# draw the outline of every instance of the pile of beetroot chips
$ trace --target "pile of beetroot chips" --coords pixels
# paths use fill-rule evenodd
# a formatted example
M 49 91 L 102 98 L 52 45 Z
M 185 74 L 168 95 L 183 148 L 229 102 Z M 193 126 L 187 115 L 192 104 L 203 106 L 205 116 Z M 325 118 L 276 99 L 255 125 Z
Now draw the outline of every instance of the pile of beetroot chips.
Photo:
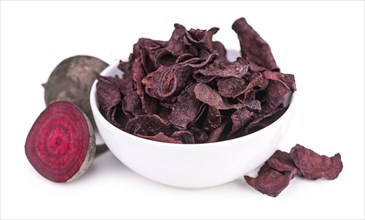
M 310 180 L 316 180 L 322 178 L 330 180 L 336 179 L 344 167 L 341 160 L 341 155 L 338 153 L 331 157 L 328 157 L 324 155 L 320 155 L 313 151 L 298 144 L 293 147 L 289 153 L 278 150 L 270 157 L 260 169 L 256 178 L 253 178 L 249 176 L 244 176 L 247 183 L 262 193 L 275 197 L 279 195 L 289 184 L 290 181 L 296 176 L 300 176 Z
M 296 89 L 294 75 L 281 73 L 271 52 L 270 47 L 246 21 L 243 17 L 234 22 L 232 27 L 237 34 L 240 43 L 242 56 L 231 62 L 227 60 L 225 46 L 220 42 L 212 39 L 218 28 L 212 28 L 208 30 L 192 29 L 188 30 L 180 24 L 175 24 L 175 28 L 169 41 L 160 41 L 141 37 L 133 47 L 133 51 L 127 62 L 120 62 L 118 68 L 124 72 L 123 78 L 98 76 L 97 93 L 101 113 L 113 125 L 131 134 L 151 140 L 173 143 L 183 143 L 187 144 L 213 142 L 239 137 L 254 132 L 267 126 L 280 117 L 287 109 L 291 95 Z

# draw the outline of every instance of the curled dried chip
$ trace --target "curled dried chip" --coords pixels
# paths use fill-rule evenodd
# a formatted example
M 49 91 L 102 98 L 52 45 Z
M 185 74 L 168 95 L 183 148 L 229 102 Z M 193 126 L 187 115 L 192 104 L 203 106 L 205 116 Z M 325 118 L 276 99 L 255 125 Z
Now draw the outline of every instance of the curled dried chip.
M 110 77 L 106 77 L 99 75 L 97 77 L 98 82 L 96 86 L 98 92 L 97 93 L 99 104 L 100 110 L 102 114 L 108 121 L 112 121 L 113 120 L 113 116 L 115 113 L 117 105 L 120 103 L 122 98 L 118 88 L 117 83 L 118 78 Z
M 192 133 L 194 137 L 195 143 L 204 143 L 208 140 L 208 136 L 207 133 L 200 129 L 196 127 L 191 127 L 190 130 Z
M 223 44 L 219 41 L 214 41 L 213 44 L 214 49 L 217 53 L 217 56 L 214 62 L 217 64 L 215 65 L 222 63 L 228 62 L 227 57 L 227 53 L 225 48 Z
M 132 91 L 124 96 L 123 99 L 122 105 L 124 110 L 126 114 L 131 114 L 131 116 L 137 116 L 142 114 L 141 108 L 141 104 L 140 99 L 138 95 L 135 91 Z
M 238 108 L 236 109 L 242 108 L 242 104 L 229 104 L 226 99 L 225 101 L 218 92 L 207 85 L 202 83 L 197 83 L 194 89 L 195 97 L 202 102 L 207 104 L 219 110 L 224 110 Z
M 220 112 L 217 108 L 210 106 L 209 106 L 207 111 L 207 115 L 201 126 L 204 131 L 211 131 L 216 128 L 220 126 L 222 120 L 222 116 Z
M 219 63 L 218 67 L 217 64 L 213 65 L 207 65 L 204 69 L 200 69 L 195 71 L 196 74 L 200 74 L 205 76 L 214 77 L 232 77 L 241 78 L 248 73 L 249 68 L 249 64 L 248 61 L 243 58 L 239 57 L 238 57 L 236 61 L 229 63 L 228 62 L 220 63 Z
M 294 75 L 290 74 L 285 74 L 280 72 L 268 71 L 263 71 L 263 73 L 262 73 L 264 78 L 276 81 L 280 81 L 284 83 L 292 92 L 296 90 L 295 80 Z
M 142 64 L 140 58 L 138 58 L 133 62 L 132 67 L 132 76 L 134 84 L 136 88 L 136 91 L 139 96 L 141 100 L 141 102 L 142 112 L 146 114 L 153 114 L 156 110 L 156 101 L 154 100 L 149 96 L 145 92 L 142 84 L 142 80 L 145 75 Z
M 239 18 L 233 23 L 232 28 L 237 34 L 240 42 L 242 56 L 247 58 L 251 62 L 253 62 L 259 65 L 274 71 L 279 71 L 279 67 L 278 67 L 274 58 L 272 54 L 270 46 L 261 37 L 247 22 L 245 18 Z
M 254 119 L 245 129 L 245 134 L 249 134 L 259 130 L 271 124 L 283 115 L 287 109 L 288 108 L 279 108 L 272 111 L 270 111 L 267 113 L 265 113 L 261 114 Z
M 184 129 L 186 129 L 189 123 L 192 123 L 196 118 L 199 113 L 200 105 L 201 107 L 201 102 L 197 99 L 195 97 L 194 92 L 195 84 L 189 86 L 186 90 L 179 95 L 176 103 L 172 109 L 172 111 L 170 117 L 169 117 L 172 124 L 179 128 Z
M 231 131 L 229 135 L 227 136 L 231 136 L 239 130 L 247 125 L 252 120 L 253 120 L 256 115 L 254 113 L 243 108 L 237 110 L 231 115 L 232 125 Z
M 280 106 L 279 105 L 283 104 L 286 96 L 291 93 L 290 90 L 283 82 L 279 81 L 272 81 L 271 79 L 266 89 L 267 97 L 265 104 L 269 109 L 276 109 Z
M 265 162 L 272 168 L 278 171 L 283 173 L 287 172 L 291 172 L 290 173 L 291 178 L 294 178 L 295 175 L 299 174 L 299 170 L 296 167 L 289 153 L 278 150 Z
M 218 79 L 217 82 L 218 92 L 221 96 L 229 98 L 234 98 L 242 94 L 247 85 L 247 81 L 245 79 L 241 78 L 237 78 L 231 77 L 232 78 L 228 78 Z
M 218 32 L 219 28 L 214 27 L 206 31 L 207 30 L 194 29 L 190 29 L 187 33 L 186 31 L 186 36 L 187 42 L 185 43 L 189 42 L 189 44 L 192 44 L 197 47 L 201 49 L 206 50 L 211 53 L 215 50 L 214 49 L 212 38 L 213 35 Z
M 245 179 L 248 184 L 257 190 L 264 194 L 274 197 L 278 196 L 289 184 L 291 177 L 290 175 L 285 175 L 270 167 L 266 164 L 260 168 L 257 178 L 253 178 L 249 176 L 244 176 Z
M 142 79 L 142 83 L 145 87 L 146 93 L 152 97 L 161 100 L 165 100 L 165 98 L 172 96 L 181 92 L 186 86 L 190 77 L 192 72 L 190 67 L 186 65 L 185 66 L 179 65 L 173 65 L 175 66 L 168 67 L 162 66 L 155 71 L 149 74 Z
M 254 112 L 259 113 L 260 113 L 262 109 L 261 106 L 261 102 L 257 100 L 253 99 L 255 100 L 247 100 L 243 101 L 239 100 L 241 101 L 243 106 L 247 109 Z
M 342 170 L 343 166 L 341 159 L 341 155 L 338 153 L 331 157 L 328 157 L 324 155 L 320 155 L 316 153 L 312 150 L 306 148 L 298 144 L 290 150 L 290 156 L 293 160 L 295 164 L 306 179 L 315 180 L 321 178 L 323 178 L 331 180 L 336 179 Z
M 266 89 L 270 81 L 264 78 L 263 77 L 261 73 L 257 73 L 255 74 L 251 74 L 248 76 L 246 77 L 251 78 L 253 78 L 248 81 L 250 81 L 246 88 L 240 93 L 243 94 L 244 94 L 245 99 L 248 99 L 250 92 L 253 91 L 261 89 Z
M 158 95 L 161 97 L 168 97 L 177 93 L 179 93 L 185 88 L 189 78 L 192 72 L 191 68 L 188 67 L 190 66 L 184 66 L 176 65 L 169 69 L 167 71 L 163 72 L 158 83 Z
M 175 30 L 174 30 L 170 39 L 166 47 L 167 51 L 171 52 L 172 54 L 173 55 L 178 56 L 184 53 L 185 51 L 185 45 L 183 41 L 186 31 L 186 29 L 183 25 L 179 24 L 175 23 L 177 24 L 174 24 Z
M 168 125 L 162 118 L 157 115 L 141 115 L 129 120 L 126 125 L 125 128 L 126 131 L 132 134 L 149 135 L 154 135 L 160 132 L 162 132 L 168 129 Z
M 176 131 L 170 136 L 176 138 L 182 142 L 182 143 L 187 144 L 194 144 L 195 142 L 194 136 L 191 132 L 184 130 L 180 131 Z
M 223 122 L 222 122 L 220 126 L 215 129 L 210 133 L 208 138 L 206 142 L 208 143 L 215 142 L 220 140 L 221 137 L 222 139 L 222 134 L 224 133 L 224 129 L 225 130 L 228 123 L 228 120 L 227 120 Z

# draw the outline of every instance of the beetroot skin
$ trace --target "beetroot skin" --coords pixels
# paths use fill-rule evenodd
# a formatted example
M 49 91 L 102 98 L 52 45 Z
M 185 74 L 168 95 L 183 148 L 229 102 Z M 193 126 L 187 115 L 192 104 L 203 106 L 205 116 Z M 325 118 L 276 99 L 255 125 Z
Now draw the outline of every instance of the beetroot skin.
M 96 57 L 84 55 L 78 55 L 65 59 L 55 67 L 50 76 L 47 83 L 43 84 L 44 88 L 44 95 L 46 106 L 55 101 L 68 101 L 75 104 L 86 114 L 93 125 L 96 128 L 90 105 L 89 96 L 92 85 L 96 78 L 96 76 L 106 68 L 108 64 Z
M 39 174 L 52 181 L 57 182 L 68 182 L 74 180 L 83 174 L 91 164 L 95 154 L 95 138 L 92 125 L 84 113 L 73 103 L 65 101 L 58 101 L 51 104 L 40 114 L 31 129 L 27 137 L 25 145 L 25 152 L 29 161 Z

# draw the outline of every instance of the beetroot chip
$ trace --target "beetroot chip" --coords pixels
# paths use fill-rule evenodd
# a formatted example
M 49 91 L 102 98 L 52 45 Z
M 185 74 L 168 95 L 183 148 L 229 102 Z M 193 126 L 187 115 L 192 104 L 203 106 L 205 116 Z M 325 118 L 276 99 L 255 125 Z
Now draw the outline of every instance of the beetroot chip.
M 196 127 L 191 127 L 190 130 L 192 133 L 194 137 L 195 143 L 204 143 L 208 140 L 208 136 L 207 133 L 200 129 Z
M 257 190 L 264 194 L 274 197 L 278 196 L 289 184 L 291 177 L 290 175 L 285 175 L 272 168 L 265 164 L 260 169 L 256 178 L 253 178 L 249 176 L 244 176 L 245 179 L 248 184 Z
M 146 93 L 155 98 L 162 100 L 166 98 L 174 95 L 181 92 L 185 88 L 189 78 L 191 74 L 191 68 L 188 66 L 176 65 L 172 65 L 174 66 L 168 67 L 162 66 L 142 79 L 142 83 L 145 87 Z
M 338 153 L 331 157 L 328 157 L 324 155 L 320 155 L 311 150 L 304 147 L 298 144 L 290 150 L 290 156 L 293 160 L 295 164 L 306 179 L 315 180 L 321 178 L 323 178 L 331 180 L 336 179 L 342 170 L 343 166 L 341 159 L 341 155 Z
M 267 87 L 266 94 L 267 92 L 266 104 L 265 102 L 266 106 L 270 109 L 276 109 L 280 106 L 278 105 L 284 104 L 284 101 L 287 95 L 291 93 L 289 88 L 283 82 L 279 81 L 274 81 L 270 80 L 269 84 Z
M 194 89 L 195 97 L 202 102 L 207 104 L 219 110 L 224 110 L 243 107 L 240 104 L 236 105 L 232 105 L 222 98 L 218 92 L 207 85 L 202 83 L 197 83 Z
M 278 67 L 272 54 L 270 46 L 260 36 L 247 22 L 245 18 L 240 18 L 233 23 L 232 28 L 237 34 L 238 36 L 241 48 L 241 52 L 242 56 L 246 58 L 251 62 L 253 62 L 259 65 L 274 71 L 279 71 L 279 67 Z
M 243 92 L 247 85 L 247 83 L 245 79 L 241 78 L 237 78 L 231 77 L 233 78 L 226 78 L 218 79 L 217 82 L 218 92 L 221 96 L 229 98 L 234 98 L 238 96 Z
M 154 100 L 144 92 L 144 89 L 142 84 L 142 80 L 145 75 L 142 64 L 140 58 L 137 58 L 132 65 L 133 81 L 136 88 L 136 91 L 139 96 L 141 100 L 142 112 L 146 114 L 153 114 L 156 110 L 156 104 L 155 100 Z
M 194 91 L 195 84 L 189 86 L 186 90 L 179 95 L 176 103 L 172 109 L 172 111 L 170 117 L 169 117 L 172 124 L 181 129 L 186 129 L 188 125 L 194 121 L 198 115 L 201 104 L 199 100 L 195 98 Z
M 231 63 L 223 62 L 225 63 L 219 63 L 219 66 L 213 65 L 207 65 L 205 68 L 201 69 L 195 71 L 195 74 L 200 74 L 209 77 L 232 77 L 241 78 L 248 73 L 249 67 L 250 66 L 247 60 L 243 59 L 245 58 L 238 57 L 237 60 Z
M 167 71 L 168 71 L 168 67 L 162 66 L 161 65 L 158 69 L 153 72 L 150 73 L 144 77 L 143 77 L 142 81 L 141 81 L 144 87 L 144 91 L 150 96 L 157 99 L 163 99 L 159 96 L 158 92 L 159 88 L 159 82 L 162 77 L 162 74 Z
M 252 74 L 249 76 L 247 77 L 251 78 L 252 76 L 252 78 L 246 88 L 240 93 L 244 94 L 245 99 L 247 99 L 249 96 L 250 92 L 255 90 L 262 89 L 266 89 L 270 81 L 264 78 L 263 78 L 262 74 L 258 73 L 259 74 Z
M 290 90 L 290 91 L 294 92 L 296 89 L 296 87 L 294 75 L 290 74 L 286 74 L 279 72 L 268 71 L 264 71 L 263 73 L 263 77 L 267 79 L 269 79 L 275 81 L 280 81 L 284 83 Z
M 262 108 L 261 107 L 261 102 L 257 100 L 254 99 L 254 100 L 241 101 L 243 106 L 247 109 L 254 112 L 261 112 Z
M 289 153 L 278 150 L 265 162 L 272 168 L 278 171 L 283 173 L 287 172 L 291 172 L 290 173 L 291 178 L 295 178 L 293 177 L 299 172 L 294 163 Z
M 123 60 L 120 60 L 118 65 L 118 69 L 119 69 L 124 73 L 123 76 L 123 77 L 128 75 L 131 76 L 131 62 L 127 61 L 128 62 L 121 61 Z
M 173 54 L 173 55 L 178 56 L 184 53 L 185 51 L 185 45 L 183 41 L 186 31 L 186 29 L 183 25 L 179 24 L 176 23 L 174 26 L 175 28 L 169 41 L 168 42 L 166 49 Z
M 97 95 L 101 113 L 108 121 L 112 121 L 113 115 L 114 115 L 116 110 L 116 106 L 121 102 L 121 96 L 119 90 L 117 86 L 117 78 L 110 77 L 106 77 L 99 75 L 97 76 L 98 82 L 96 86 L 97 90 Z
M 227 120 L 223 122 L 222 122 L 220 126 L 213 130 L 210 134 L 206 142 L 209 143 L 210 143 L 214 142 L 219 141 L 223 134 L 225 129 L 226 129 L 227 123 L 228 125 L 228 120 Z
M 194 144 L 195 142 L 194 136 L 191 132 L 184 130 L 180 131 L 175 131 L 171 136 L 171 137 L 176 138 L 182 142 L 182 143 L 187 144 Z
M 166 47 L 167 43 L 167 42 L 163 41 L 159 41 L 146 38 L 140 38 L 137 43 L 133 45 L 133 52 L 131 56 L 130 57 L 130 63 L 134 63 L 139 57 L 143 71 L 148 72 L 154 71 L 154 69 L 156 69 L 158 62 L 156 59 L 155 54 L 159 49 Z M 134 72 L 132 71 L 132 73 L 136 73 Z
M 245 129 L 245 133 L 248 134 L 252 133 L 266 127 L 274 122 L 284 114 L 287 109 L 288 108 L 279 108 L 264 114 L 261 114 L 252 121 L 249 124 Z
M 207 31 L 205 30 L 195 29 L 191 29 L 187 32 L 186 33 L 186 38 L 187 42 L 185 41 L 188 44 L 193 44 L 194 46 L 212 53 L 214 49 L 212 38 L 213 35 L 218 32 L 219 28 L 213 27 Z
M 161 118 L 157 115 L 140 115 L 128 121 L 125 128 L 126 131 L 132 134 L 149 135 L 154 135 L 160 132 L 162 132 L 168 129 L 168 124 Z
M 135 91 L 132 91 L 124 96 L 123 99 L 122 105 L 124 112 L 129 114 L 132 116 L 137 116 L 142 114 L 141 108 L 141 104 L 140 99 L 138 95 Z
M 244 109 L 239 109 L 237 110 L 231 115 L 232 125 L 231 131 L 229 135 L 227 136 L 231 136 L 232 135 L 245 126 L 249 124 L 247 123 L 254 119 L 255 115 L 255 113 L 254 113 L 243 108 Z
M 248 176 L 244 176 L 246 182 L 257 190 L 265 194 L 276 197 L 289 183 L 296 175 L 303 176 L 307 179 L 314 180 L 321 178 L 325 178 L 331 180 L 337 178 L 343 167 L 340 154 L 337 154 L 332 157 L 330 157 L 319 155 L 313 151 L 298 144 L 293 147 L 289 153 L 278 150 L 270 157 L 260 169 L 256 178 L 253 178 Z
M 191 68 L 188 67 L 190 66 L 185 66 L 175 65 L 162 73 L 158 83 L 158 95 L 161 97 L 168 97 L 177 93 L 180 93 L 186 86 L 192 72 L 191 73 Z
M 217 56 L 214 62 L 218 63 L 217 64 L 221 63 L 225 63 L 228 62 L 227 57 L 226 58 L 227 53 L 224 45 L 219 41 L 214 41 L 213 44 L 214 49 L 217 53 Z
M 217 108 L 209 106 L 211 107 L 208 108 L 207 115 L 201 126 L 204 131 L 211 131 L 216 128 L 220 126 L 222 120 L 222 116 L 220 112 Z
M 156 50 L 154 57 L 155 56 L 156 63 L 156 67 L 164 66 L 168 67 L 173 65 L 176 63 L 177 57 L 175 56 L 165 48 L 161 48 L 161 49 Z
M 202 68 L 206 66 L 215 58 L 216 54 L 214 53 L 213 53 L 206 56 L 200 57 L 195 57 L 187 60 L 181 63 L 182 64 L 193 68 L 196 69 Z

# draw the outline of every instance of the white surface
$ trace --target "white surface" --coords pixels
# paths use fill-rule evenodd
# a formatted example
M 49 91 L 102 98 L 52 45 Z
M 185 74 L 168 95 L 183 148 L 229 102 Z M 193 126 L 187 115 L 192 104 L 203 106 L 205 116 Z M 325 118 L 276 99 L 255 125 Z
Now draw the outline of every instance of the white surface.
M 364 218 L 364 2 L 262 2 L 164 2 L 160 3 L 130 2 L 37 2 L 1 1 L 1 181 L 1 219 L 71 219 L 148 218 L 258 218 L 262 219 L 287 218 L 343 219 Z M 345 168 L 337 180 L 331 181 L 322 180 L 308 181 L 297 178 L 276 198 L 269 197 L 254 190 L 241 179 L 221 186 L 202 190 L 184 190 L 168 187 L 148 180 L 136 174 L 124 166 L 109 152 L 96 159 L 87 173 L 77 181 L 67 184 L 58 184 L 50 182 L 38 175 L 28 162 L 24 153 L 24 142 L 31 125 L 44 107 L 42 83 L 46 81 L 53 68 L 64 58 L 78 54 L 93 55 L 110 62 L 127 57 L 139 36 L 168 40 L 173 29 L 173 23 L 178 22 L 189 28 L 208 28 L 216 26 L 221 28 L 214 39 L 220 39 L 229 48 L 238 48 L 239 44 L 235 34 L 231 29 L 232 22 L 243 15 L 271 46 L 276 59 L 283 72 L 295 73 L 298 90 L 296 113 L 290 131 L 279 149 L 288 150 L 298 142 L 322 154 L 332 155 L 340 151 Z
M 96 83 L 94 83 L 91 90 L 90 99 L 91 106 L 97 127 L 103 139 L 113 154 L 125 165 L 137 173 L 156 182 L 176 187 L 187 189 L 199 189 L 217 186 L 230 182 L 239 178 L 261 165 L 275 152 L 286 133 L 292 119 L 295 107 L 295 95 L 292 96 L 292 103 L 284 114 L 277 120 L 269 126 L 254 133 L 240 138 L 220 142 L 190 145 L 184 144 L 172 144 L 153 141 L 137 137 L 122 131 L 108 122 L 100 112 L 98 106 L 96 91 Z M 117 68 L 118 63 L 111 65 L 102 72 L 101 75 L 108 76 L 122 76 L 122 72 Z

